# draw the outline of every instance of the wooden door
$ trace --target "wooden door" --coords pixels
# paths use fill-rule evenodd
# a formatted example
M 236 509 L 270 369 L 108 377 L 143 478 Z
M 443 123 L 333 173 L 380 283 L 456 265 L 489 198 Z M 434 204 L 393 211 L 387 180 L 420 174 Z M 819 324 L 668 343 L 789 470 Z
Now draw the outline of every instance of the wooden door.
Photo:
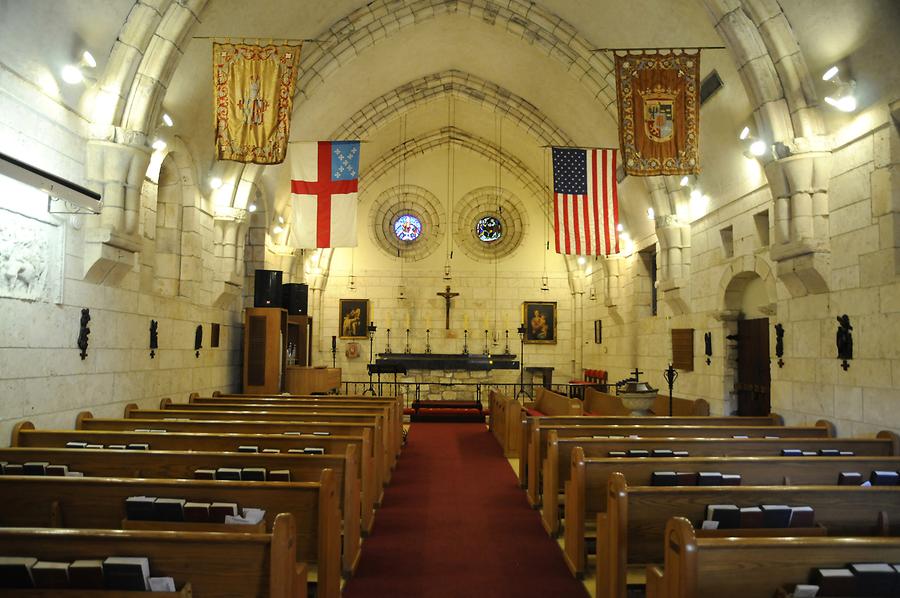
M 735 388 L 738 398 L 738 416 L 757 416 L 770 414 L 770 390 L 769 323 L 767 318 L 755 319 L 738 321 L 738 364 Z

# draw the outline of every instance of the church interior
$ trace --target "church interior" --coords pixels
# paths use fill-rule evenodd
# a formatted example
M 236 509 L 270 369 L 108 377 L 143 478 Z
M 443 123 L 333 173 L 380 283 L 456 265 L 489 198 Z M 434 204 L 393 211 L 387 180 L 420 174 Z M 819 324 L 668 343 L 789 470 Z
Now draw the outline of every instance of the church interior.
M 399 372 L 384 366 L 378 397 L 398 393 L 397 403 L 385 404 L 384 431 L 414 400 L 471 403 L 484 412 L 532 507 L 549 504 L 548 474 L 528 456 L 535 438 L 545 442 L 535 401 L 545 394 L 569 403 L 563 413 L 594 387 L 614 396 L 627 382 L 705 406 L 704 417 L 774 417 L 784 429 L 826 429 L 833 440 L 894 438 L 883 467 L 896 471 L 900 426 L 900 97 L 900 4 L 894 0 L 393 0 L 0 0 L 0 448 L 13 451 L 25 420 L 37 430 L 71 430 L 85 418 L 121 418 L 124 410 L 157 410 L 163 401 L 232 393 L 297 394 L 283 382 L 292 365 L 339 370 L 334 392 L 355 397 L 372 388 L 372 363 L 407 363 Z M 218 159 L 214 70 L 216 44 L 287 44 L 299 53 L 287 134 L 287 159 L 277 165 Z M 615 59 L 637 53 L 691 55 L 699 62 L 697 160 L 687 171 L 628 173 Z M 326 247 L 303 243 L 291 156 L 296 143 L 358 139 L 358 197 L 353 220 L 331 223 L 352 242 Z M 615 149 L 616 218 L 602 248 L 558 251 L 554 147 Z M 247 332 L 263 286 L 277 283 L 303 289 L 302 332 L 291 341 L 275 322 L 277 387 L 247 384 L 256 345 Z M 377 547 L 392 520 L 387 486 L 380 524 L 364 542 L 359 572 L 367 574 L 366 543 Z M 589 595 L 625 597 L 625 583 L 605 588 L 589 574 Z M 663 588 L 647 570 L 647 596 L 701 596 Z M 583 588 L 560 590 L 531 584 L 518 595 L 577 595 Z M 882 557 L 900 563 L 900 540 L 883 538 Z M 354 590 L 352 577 L 346 595 L 403 595 L 391 589 Z M 438 451 L 469 453 L 437 431 Z M 428 427 L 405 423 L 411 442 L 428 436 Z M 446 463 L 445 482 L 466 486 L 466 478 Z M 900 510 L 900 494 L 883 494 L 884 512 Z M 320 597 L 333 595 L 319 554 Z M 545 528 L 569 543 L 570 524 L 557 528 L 544 517 Z M 392 474 L 400 492 L 408 482 L 401 458 Z M 616 578 L 601 565 L 598 536 L 595 577 Z M 410 583 L 409 595 L 444 595 Z M 14 488 L 0 476 L 0 498 L 15 495 Z M 557 563 L 567 580 L 578 561 Z M 573 455 L 560 431 L 558 455 Z M 0 526 L 0 555 L 8 542 Z

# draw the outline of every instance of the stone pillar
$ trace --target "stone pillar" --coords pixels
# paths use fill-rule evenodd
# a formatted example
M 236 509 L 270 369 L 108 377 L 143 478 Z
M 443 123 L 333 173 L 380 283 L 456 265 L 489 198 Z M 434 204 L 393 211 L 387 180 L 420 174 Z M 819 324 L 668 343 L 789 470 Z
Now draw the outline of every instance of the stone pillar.
M 605 281 L 604 300 L 606 306 L 610 308 L 618 306 L 620 291 L 620 280 L 623 258 L 617 255 L 613 255 L 603 258 L 605 272 L 604 283 Z
M 830 177 L 832 157 L 831 152 L 803 152 L 778 159 L 766 164 L 765 169 L 774 200 L 774 224 L 775 236 L 770 255 L 777 265 L 777 274 L 794 297 L 826 292 L 830 268 L 828 213 L 828 186 Z
M 214 305 L 218 307 L 225 307 L 241 294 L 241 289 L 243 278 L 243 265 L 242 261 L 244 238 L 244 225 L 247 219 L 247 211 L 233 208 L 217 208 L 214 220 L 214 251 L 217 261 L 214 277 L 213 296 Z
M 656 218 L 656 232 L 659 245 L 658 265 L 659 269 L 658 278 L 658 288 L 660 299 L 666 302 L 676 315 L 687 312 L 687 304 L 682 291 L 689 279 L 690 249 L 690 226 L 679 222 L 675 215 L 667 215 Z

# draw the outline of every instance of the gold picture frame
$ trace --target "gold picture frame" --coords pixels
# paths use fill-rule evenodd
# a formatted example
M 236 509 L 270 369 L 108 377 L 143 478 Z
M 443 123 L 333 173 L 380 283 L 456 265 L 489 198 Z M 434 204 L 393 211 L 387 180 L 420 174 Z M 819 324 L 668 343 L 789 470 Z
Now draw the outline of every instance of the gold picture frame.
M 368 334 L 367 330 L 370 320 L 369 299 L 339 299 L 339 317 L 338 324 L 339 338 L 344 339 L 364 339 L 368 338 Z
M 523 305 L 523 320 L 526 332 L 524 342 L 531 344 L 557 344 L 557 302 L 533 302 L 525 301 Z

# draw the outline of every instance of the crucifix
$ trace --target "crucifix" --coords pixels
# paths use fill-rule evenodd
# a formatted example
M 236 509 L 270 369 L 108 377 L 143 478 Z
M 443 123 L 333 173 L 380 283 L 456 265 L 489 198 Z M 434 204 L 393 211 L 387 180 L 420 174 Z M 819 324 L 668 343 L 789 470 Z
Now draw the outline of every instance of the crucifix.
M 445 325 L 445 329 L 449 330 L 449 318 L 451 303 L 451 299 L 459 295 L 459 293 L 449 291 L 451 290 L 449 284 L 444 292 L 435 293 L 437 294 L 435 295 L 444 297 L 446 306 Z

